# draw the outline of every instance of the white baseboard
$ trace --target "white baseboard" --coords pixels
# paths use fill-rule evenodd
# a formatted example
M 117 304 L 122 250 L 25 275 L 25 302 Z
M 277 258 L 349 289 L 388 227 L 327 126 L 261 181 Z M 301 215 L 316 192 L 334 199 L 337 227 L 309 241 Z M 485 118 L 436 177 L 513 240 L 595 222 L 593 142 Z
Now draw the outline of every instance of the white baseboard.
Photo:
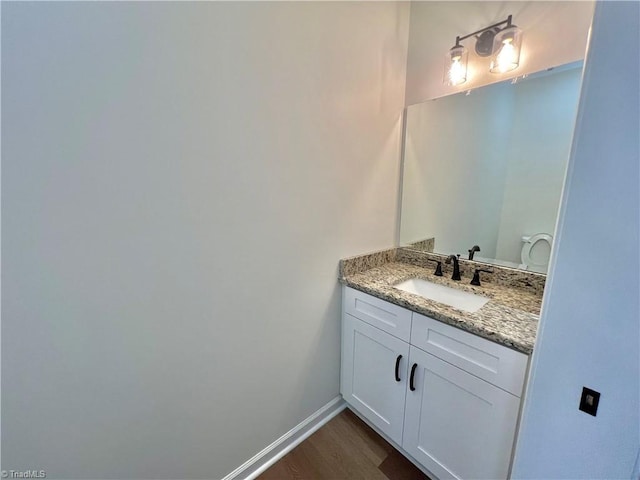
M 346 404 L 340 395 L 339 395 L 304 420 L 235 470 L 225 476 L 222 480 L 252 480 L 265 471 L 344 409 Z

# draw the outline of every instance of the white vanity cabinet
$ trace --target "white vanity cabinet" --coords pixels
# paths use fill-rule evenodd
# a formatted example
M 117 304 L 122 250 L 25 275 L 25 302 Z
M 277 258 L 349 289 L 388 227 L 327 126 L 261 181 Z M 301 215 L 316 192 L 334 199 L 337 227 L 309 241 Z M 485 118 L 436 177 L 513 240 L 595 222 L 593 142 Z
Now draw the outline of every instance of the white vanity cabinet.
M 344 290 L 343 303 L 342 348 L 341 392 L 345 400 L 396 443 L 401 444 L 403 431 L 405 398 L 407 387 L 407 372 L 409 357 L 409 340 L 411 329 L 411 312 L 397 306 L 357 291 L 348 288 Z
M 350 406 L 438 479 L 507 478 L 509 469 L 528 357 L 498 344 L 355 290 L 344 287 L 341 392 Z
M 344 399 L 355 408 L 396 443 L 401 444 L 403 431 L 405 399 L 407 387 L 407 369 L 409 358 L 409 344 L 377 329 L 347 314 L 343 326 L 343 339 L 345 346 L 343 350 L 343 366 L 348 364 L 349 368 L 343 368 L 343 385 L 342 392 Z
M 410 365 L 416 365 L 413 381 L 415 390 L 407 393 L 402 447 L 412 456 L 439 478 L 461 478 L 502 479 L 507 478 L 520 402 L 519 398 L 492 385 L 442 360 L 415 347 L 410 348 Z

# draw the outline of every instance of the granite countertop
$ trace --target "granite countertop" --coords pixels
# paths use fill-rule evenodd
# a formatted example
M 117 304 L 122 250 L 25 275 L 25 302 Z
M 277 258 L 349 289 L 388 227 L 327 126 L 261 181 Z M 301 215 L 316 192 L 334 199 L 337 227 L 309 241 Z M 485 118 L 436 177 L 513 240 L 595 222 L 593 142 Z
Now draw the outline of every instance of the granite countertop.
M 391 261 L 358 273 L 344 275 L 340 280 L 345 285 L 435 319 L 511 348 L 526 354 L 531 354 L 534 346 L 542 298 L 541 294 L 523 289 L 486 282 L 479 287 L 470 285 L 468 279 L 463 278 L 462 282 L 453 281 L 446 277 L 433 276 L 431 269 L 403 262 Z M 470 313 L 394 288 L 394 285 L 411 278 L 418 278 L 489 297 L 489 301 L 476 312 Z

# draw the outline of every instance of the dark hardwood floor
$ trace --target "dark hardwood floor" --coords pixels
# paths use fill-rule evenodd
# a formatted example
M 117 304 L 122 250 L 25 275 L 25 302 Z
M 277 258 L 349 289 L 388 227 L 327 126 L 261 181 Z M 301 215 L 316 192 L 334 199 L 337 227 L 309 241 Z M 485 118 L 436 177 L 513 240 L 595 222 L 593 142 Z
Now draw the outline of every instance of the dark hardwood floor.
M 424 474 L 347 408 L 258 477 L 259 480 L 347 480 L 355 479 L 372 480 L 430 480 Z

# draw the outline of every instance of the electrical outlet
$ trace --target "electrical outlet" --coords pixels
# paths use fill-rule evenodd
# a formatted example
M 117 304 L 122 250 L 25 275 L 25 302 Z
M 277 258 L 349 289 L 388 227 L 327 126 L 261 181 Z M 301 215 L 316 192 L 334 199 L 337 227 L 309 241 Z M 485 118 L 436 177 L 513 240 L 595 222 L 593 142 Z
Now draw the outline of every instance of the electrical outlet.
M 583 387 L 582 394 L 580 402 L 579 410 L 583 411 L 593 416 L 597 416 L 596 415 L 600 397 L 600 393 L 586 387 Z

